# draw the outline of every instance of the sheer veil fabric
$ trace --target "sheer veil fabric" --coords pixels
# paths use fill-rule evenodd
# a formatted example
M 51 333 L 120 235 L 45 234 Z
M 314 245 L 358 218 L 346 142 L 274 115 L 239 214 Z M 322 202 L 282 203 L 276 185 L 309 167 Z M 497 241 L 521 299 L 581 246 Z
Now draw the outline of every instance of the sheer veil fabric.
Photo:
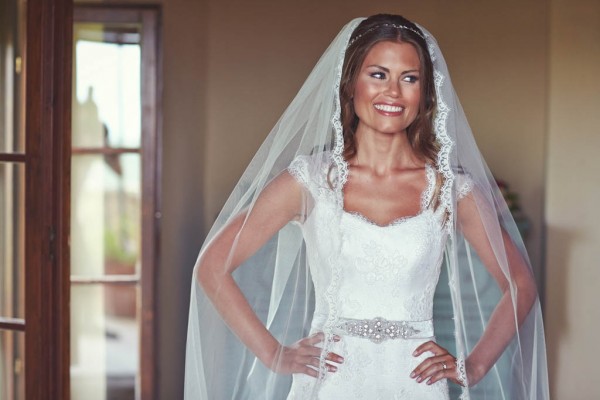
M 478 149 L 460 103 L 452 85 L 445 61 L 436 41 L 430 33 L 420 27 L 426 39 L 434 67 L 437 107 L 434 117 L 434 131 L 440 146 L 436 168 L 444 183 L 436 195 L 447 216 L 444 228 L 446 239 L 444 259 L 448 280 L 438 284 L 450 286 L 454 339 L 451 350 L 459 359 L 459 365 L 465 372 L 486 371 L 484 378 L 461 389 L 461 399 L 549 399 L 544 337 L 540 305 L 532 283 L 528 257 L 514 221 L 499 190 Z M 328 165 L 331 191 L 339 207 L 330 220 L 321 222 L 330 241 L 328 261 L 333 267 L 325 291 L 327 313 L 321 322 L 326 339 L 322 344 L 321 364 L 324 371 L 324 358 L 333 339 L 333 331 L 340 316 L 337 311 L 340 300 L 336 295 L 345 268 L 337 262 L 344 240 L 344 234 L 339 228 L 343 210 L 343 189 L 348 173 L 348 167 L 342 155 L 344 145 L 340 120 L 339 86 L 344 55 L 352 33 L 362 19 L 355 19 L 343 28 L 324 53 L 294 99 L 263 143 L 237 184 L 209 233 L 201 253 L 222 228 L 235 219 L 239 219 L 239 230 L 227 260 L 234 258 L 250 214 L 267 212 L 264 207 L 255 207 L 260 196 L 274 178 L 288 173 L 287 168 L 299 156 L 309 156 L 316 166 Z M 302 210 L 296 220 L 285 225 L 266 242 L 254 244 L 257 249 L 232 274 L 253 309 L 271 333 L 280 343 L 288 345 L 307 335 L 311 326 L 315 302 L 313 283 L 300 224 L 310 215 L 314 200 L 305 192 Z M 192 285 L 186 356 L 185 399 L 286 399 L 292 376 L 277 374 L 266 367 L 238 340 L 223 321 L 196 279 L 199 267 L 196 263 Z M 311 398 L 318 399 L 319 387 L 326 372 L 315 379 Z

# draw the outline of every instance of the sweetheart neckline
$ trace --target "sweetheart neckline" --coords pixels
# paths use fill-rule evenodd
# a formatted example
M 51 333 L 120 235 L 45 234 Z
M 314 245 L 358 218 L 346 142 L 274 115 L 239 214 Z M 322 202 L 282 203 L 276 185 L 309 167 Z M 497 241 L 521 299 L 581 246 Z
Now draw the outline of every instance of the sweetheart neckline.
M 360 212 L 356 211 L 347 211 L 342 205 L 342 213 L 355 217 L 371 225 L 381 228 L 385 228 L 399 225 L 404 222 L 414 219 L 422 215 L 426 211 L 428 210 L 427 204 L 434 192 L 435 180 L 435 171 L 429 163 L 425 163 L 426 188 L 421 192 L 420 199 L 420 207 L 418 213 L 413 215 L 398 217 L 383 225 L 377 223 Z M 342 197 L 341 203 L 344 204 L 345 195 L 342 189 L 341 195 Z
M 343 214 L 354 218 L 373 226 L 380 228 L 387 228 L 401 225 L 402 223 L 410 221 L 415 219 L 425 214 L 426 211 L 431 211 L 428 209 L 421 209 L 417 214 L 406 216 L 399 217 L 394 219 L 388 223 L 382 225 L 377 223 L 359 212 L 355 211 L 349 211 L 343 210 Z

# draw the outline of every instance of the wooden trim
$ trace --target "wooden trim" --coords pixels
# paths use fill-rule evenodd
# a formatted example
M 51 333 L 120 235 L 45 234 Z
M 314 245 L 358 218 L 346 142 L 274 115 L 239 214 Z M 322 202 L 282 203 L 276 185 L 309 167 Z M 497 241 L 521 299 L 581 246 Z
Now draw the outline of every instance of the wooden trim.
M 157 331 L 155 319 L 156 278 L 159 255 L 159 231 L 161 214 L 159 205 L 160 193 L 160 174 L 161 168 L 159 155 L 161 147 L 159 117 L 159 72 L 160 49 L 159 44 L 160 31 L 159 8 L 149 8 L 142 11 L 142 75 L 142 79 L 145 83 L 142 87 L 142 148 L 142 232 L 150 232 L 143 236 L 141 260 L 144 267 L 141 285 L 141 350 L 140 367 L 141 375 L 140 390 L 142 400 L 148 400 L 156 398 L 158 387 L 155 382 L 155 378 L 158 374 L 155 353 L 156 346 L 155 333 Z
M 73 155 L 94 155 L 98 154 L 109 155 L 134 154 L 138 154 L 142 151 L 138 148 L 114 148 L 106 147 L 88 148 L 74 147 L 71 151 Z
M 25 331 L 25 321 L 24 319 L 12 318 L 0 317 L 0 329 L 16 331 Z
M 70 340 L 69 335 L 70 310 L 69 305 L 69 253 L 68 238 L 70 215 L 70 154 L 72 39 L 72 0 L 27 0 L 26 96 L 25 104 L 26 124 L 25 128 L 27 160 L 26 167 L 26 233 L 25 284 L 26 302 L 25 359 L 26 399 L 69 399 Z
M 133 24 L 140 23 L 142 19 L 140 13 L 142 9 L 147 8 L 144 6 L 140 6 L 121 4 L 117 5 L 97 4 L 90 3 L 88 4 L 77 4 L 74 10 L 73 19 L 76 22 L 110 23 L 129 23 Z
M 22 153 L 0 153 L 0 162 L 23 162 L 23 163 L 27 161 L 27 157 L 26 154 Z
M 71 276 L 71 284 L 83 285 L 96 284 L 126 285 L 136 284 L 140 282 L 139 275 L 104 275 L 106 276 L 96 277 Z

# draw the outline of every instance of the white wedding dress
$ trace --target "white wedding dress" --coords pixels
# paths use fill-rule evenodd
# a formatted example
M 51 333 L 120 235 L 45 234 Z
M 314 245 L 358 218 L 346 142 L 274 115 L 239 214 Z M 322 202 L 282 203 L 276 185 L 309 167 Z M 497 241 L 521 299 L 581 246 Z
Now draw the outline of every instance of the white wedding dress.
M 426 167 L 428 185 L 421 197 L 421 210 L 417 215 L 396 220 L 385 226 L 379 226 L 360 214 L 340 211 L 327 179 L 328 165 L 314 165 L 314 157 L 298 156 L 287 169 L 304 187 L 311 203 L 305 219 L 301 224 L 306 246 L 307 255 L 315 290 L 315 309 L 310 333 L 321 331 L 333 305 L 338 316 L 336 332 L 342 339 L 338 342 L 332 342 L 330 350 L 345 358 L 336 372 L 327 372 L 316 388 L 317 379 L 304 374 L 294 374 L 288 400 L 302 400 L 316 398 L 321 400 L 358 399 L 399 399 L 444 400 L 449 398 L 446 379 L 428 386 L 425 382 L 418 383 L 409 376 L 415 367 L 432 353 L 427 352 L 416 358 L 411 354 L 420 344 L 434 339 L 432 320 L 434 292 L 439 276 L 446 236 L 442 227 L 443 211 L 434 211 L 427 206 L 434 191 L 435 171 L 430 165 Z M 345 326 L 350 326 L 355 331 L 366 325 L 372 329 L 377 317 L 385 325 L 386 321 L 396 321 L 390 338 L 360 337 L 350 334 Z M 343 239 L 339 256 L 340 273 L 332 273 L 332 261 L 327 255 L 331 253 L 331 230 L 327 223 L 337 223 Z

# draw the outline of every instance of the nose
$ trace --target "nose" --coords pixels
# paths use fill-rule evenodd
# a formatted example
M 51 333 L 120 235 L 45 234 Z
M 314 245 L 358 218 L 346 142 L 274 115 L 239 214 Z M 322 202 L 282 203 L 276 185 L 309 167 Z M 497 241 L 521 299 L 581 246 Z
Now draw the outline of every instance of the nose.
M 401 96 L 401 91 L 399 83 L 394 81 L 395 80 L 390 80 L 387 85 L 385 92 L 386 95 L 396 98 Z

